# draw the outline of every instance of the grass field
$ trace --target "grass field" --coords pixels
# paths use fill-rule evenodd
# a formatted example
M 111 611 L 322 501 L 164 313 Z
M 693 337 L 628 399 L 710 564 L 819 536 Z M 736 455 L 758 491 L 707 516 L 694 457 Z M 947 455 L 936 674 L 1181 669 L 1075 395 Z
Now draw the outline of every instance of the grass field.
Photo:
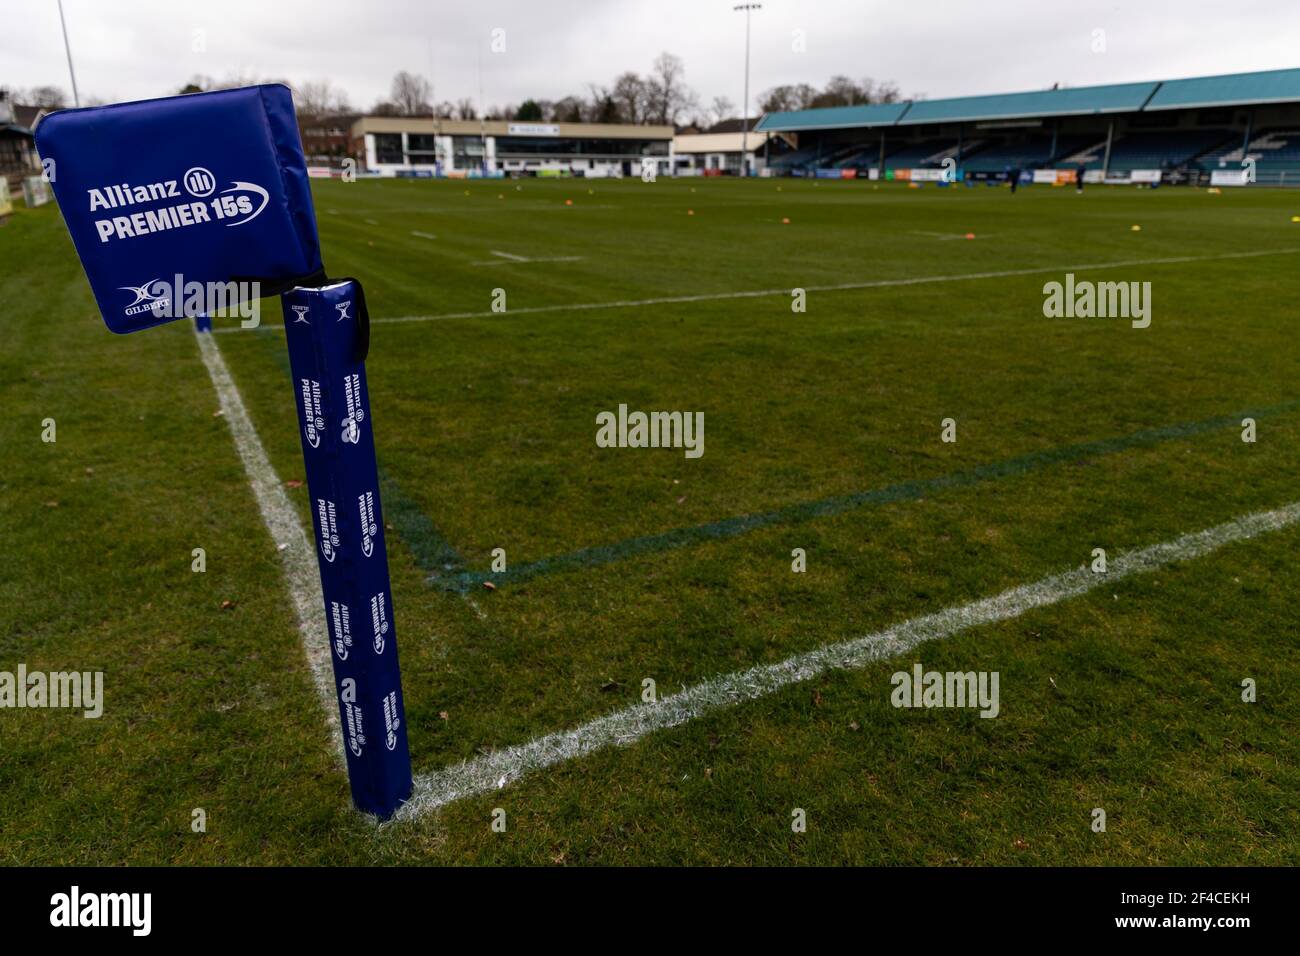
M 1098 546 L 1116 556 L 1300 499 L 1300 352 L 1295 327 L 1300 197 L 1284 191 L 919 189 L 831 181 L 316 182 L 317 215 L 328 269 L 363 280 L 374 322 L 369 367 L 412 756 L 423 775 L 632 707 L 650 677 L 661 694 L 859 636 L 1085 564 Z M 1299 527 L 1268 533 L 855 669 L 833 671 L 380 828 L 350 809 L 280 567 L 188 322 L 120 338 L 103 329 L 56 208 L 19 211 L 0 231 L 4 467 L 0 474 L 0 670 L 104 670 L 104 717 L 52 710 L 0 710 L 0 863 L 572 863 L 1211 864 L 1300 862 Z M 277 303 L 267 302 L 261 330 L 220 322 L 214 338 L 305 528 L 311 525 Z M 890 676 L 919 662 L 928 670 L 1000 672 L 1001 714 L 892 708 Z M 1043 317 L 1043 285 L 1066 276 L 1152 283 L 1152 323 Z M 705 452 L 597 448 L 595 416 L 618 407 L 705 412 Z M 791 289 L 807 289 L 807 312 L 791 312 Z M 1257 419 L 1258 441 L 1240 440 L 1245 415 Z M 191 833 L 192 809 L 207 811 L 207 833 Z M 792 809 L 807 811 L 807 833 L 791 832 Z M 806 549 L 807 572 L 791 573 L 793 548 Z M 41 442 L 43 419 L 57 420 L 57 443 Z M 942 419 L 957 421 L 957 442 L 940 441 Z M 206 549 L 207 572 L 190 571 L 194 547 Z M 492 549 L 506 550 L 507 572 L 490 571 Z M 1243 679 L 1257 681 L 1258 701 L 1241 701 Z M 492 313 L 493 289 L 506 290 L 507 312 Z M 496 807 L 507 811 L 506 833 L 489 828 Z M 1096 807 L 1107 811 L 1106 833 L 1089 828 Z

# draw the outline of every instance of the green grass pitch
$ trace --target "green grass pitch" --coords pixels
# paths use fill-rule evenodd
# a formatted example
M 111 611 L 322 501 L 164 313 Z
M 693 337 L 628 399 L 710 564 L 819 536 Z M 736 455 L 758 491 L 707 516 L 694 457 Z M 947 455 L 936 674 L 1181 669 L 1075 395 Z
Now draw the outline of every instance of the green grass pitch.
M 1300 498 L 1300 354 L 1295 325 L 1300 196 L 1269 190 L 963 188 L 798 180 L 314 182 L 326 265 L 361 282 L 376 324 L 368 361 L 413 761 L 422 774 L 637 704 L 647 677 L 661 694 L 999 592 L 1090 561 L 1094 547 L 1118 554 Z M 117 338 L 103 328 L 56 208 L 17 211 L 0 230 L 0 303 L 3 467 L 0 478 L 0 670 L 104 670 L 106 711 L 98 721 L 60 710 L 0 710 L 0 863 L 561 863 L 1210 864 L 1300 862 L 1299 529 L 1265 535 L 854 671 L 835 673 L 537 773 L 408 822 L 381 827 L 352 811 L 307 667 L 282 572 L 187 322 Z M 259 331 L 218 319 L 217 341 L 280 480 L 311 529 L 277 302 L 267 301 Z M 1000 672 L 1001 714 L 892 708 L 890 675 L 919 661 L 926 669 Z M 705 412 L 705 454 L 597 447 L 595 416 L 618 407 Z M 1043 317 L 1043 283 L 1078 278 L 1151 282 L 1153 323 Z M 1240 440 L 1245 414 L 1257 418 L 1258 441 Z M 490 571 L 492 549 L 506 550 L 507 573 Z M 806 549 L 807 572 L 791 573 L 793 548 Z M 808 289 L 806 312 L 791 311 L 793 288 Z M 942 419 L 957 421 L 957 442 L 940 441 Z M 190 571 L 194 547 L 206 549 L 207 572 Z M 807 832 L 791 832 L 792 809 L 806 810 Z M 207 833 L 191 832 L 193 809 L 206 810 Z M 41 441 L 43 419 L 56 419 L 57 442 Z M 1257 682 L 1258 701 L 1241 701 L 1243 679 Z M 506 811 L 506 832 L 492 832 L 493 809 Z

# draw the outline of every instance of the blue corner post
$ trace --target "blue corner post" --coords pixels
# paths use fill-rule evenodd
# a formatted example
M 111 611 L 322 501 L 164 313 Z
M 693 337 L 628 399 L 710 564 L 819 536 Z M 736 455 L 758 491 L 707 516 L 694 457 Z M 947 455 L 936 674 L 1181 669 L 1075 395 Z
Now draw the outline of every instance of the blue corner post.
M 348 278 L 317 288 L 296 287 L 281 296 L 313 522 L 337 701 L 353 799 L 358 808 L 386 819 L 411 795 L 412 781 L 371 414 L 364 364 L 369 338 L 363 291 L 358 283 Z

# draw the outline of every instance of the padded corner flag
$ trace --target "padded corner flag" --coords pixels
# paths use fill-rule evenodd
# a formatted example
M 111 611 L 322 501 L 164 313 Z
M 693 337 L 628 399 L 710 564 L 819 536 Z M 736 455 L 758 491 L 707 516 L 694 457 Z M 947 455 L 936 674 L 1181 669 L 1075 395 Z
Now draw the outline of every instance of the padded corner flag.
M 311 194 L 290 91 L 282 85 L 265 85 L 51 113 L 37 126 L 36 143 L 105 324 L 116 333 L 131 332 L 205 312 L 187 312 L 190 286 L 221 287 L 224 307 L 236 306 L 241 296 L 281 293 L 320 567 L 326 621 L 352 795 L 359 809 L 387 818 L 409 797 L 412 785 L 364 362 L 370 327 L 360 284 L 350 279 L 330 282 L 323 271 Z M 199 296 L 205 310 L 215 297 Z
M 297 287 L 281 296 L 299 416 L 300 438 L 304 458 L 343 735 L 354 801 L 361 808 L 387 817 L 410 795 L 412 785 L 386 551 L 364 357 L 367 345 L 362 331 L 368 326 L 363 293 L 356 281 L 348 279 L 318 288 Z

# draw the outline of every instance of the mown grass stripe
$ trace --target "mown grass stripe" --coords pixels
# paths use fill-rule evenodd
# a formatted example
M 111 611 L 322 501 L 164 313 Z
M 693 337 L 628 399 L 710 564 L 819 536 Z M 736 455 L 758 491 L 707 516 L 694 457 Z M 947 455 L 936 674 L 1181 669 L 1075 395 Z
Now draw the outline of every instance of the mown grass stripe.
M 448 590 L 464 592 L 490 581 L 496 587 L 526 581 L 540 576 L 603 565 L 643 555 L 746 534 L 772 525 L 791 524 L 841 514 L 867 506 L 914 500 L 930 494 L 973 486 L 988 481 L 1022 474 L 1041 467 L 1092 456 L 1105 455 L 1239 425 L 1243 417 L 1264 418 L 1300 408 L 1300 399 L 1255 410 L 1139 431 L 1132 434 L 1045 449 L 937 477 L 897 483 L 878 488 L 796 504 L 770 511 L 738 516 L 698 525 L 591 547 L 520 564 L 504 572 L 466 570 L 430 581 Z
M 1300 501 L 1269 511 L 1256 512 L 1210 528 L 1115 557 L 1106 574 L 1092 572 L 1088 564 L 980 600 L 909 619 L 887 629 L 792 656 L 779 662 L 705 680 L 652 703 L 640 703 L 606 715 L 572 729 L 548 735 L 434 772 L 416 775 L 412 798 L 400 808 L 393 820 L 409 820 L 453 802 L 499 789 L 524 775 L 614 746 L 627 746 L 657 731 L 672 728 L 709 714 L 761 698 L 834 670 L 858 670 L 873 662 L 905 654 L 922 643 L 946 639 L 972 628 L 1011 620 L 1037 608 L 1053 605 L 1134 575 L 1206 555 L 1226 545 L 1291 526 L 1300 520 Z
M 1016 277 L 1152 265 L 1166 265 L 1256 258 L 1300 253 L 1300 248 L 1281 248 L 1202 255 L 1173 256 L 966 273 L 921 276 L 804 286 L 805 292 L 839 292 Z M 653 297 L 645 299 L 582 303 L 572 303 L 511 308 L 506 312 L 478 311 L 371 318 L 371 324 L 408 323 L 484 318 L 507 319 L 523 315 L 563 312 L 595 311 L 715 301 L 791 295 L 791 288 L 782 288 Z M 242 331 L 240 327 L 214 327 L 216 333 L 230 333 Z M 280 323 L 264 324 L 260 328 L 284 328 Z

